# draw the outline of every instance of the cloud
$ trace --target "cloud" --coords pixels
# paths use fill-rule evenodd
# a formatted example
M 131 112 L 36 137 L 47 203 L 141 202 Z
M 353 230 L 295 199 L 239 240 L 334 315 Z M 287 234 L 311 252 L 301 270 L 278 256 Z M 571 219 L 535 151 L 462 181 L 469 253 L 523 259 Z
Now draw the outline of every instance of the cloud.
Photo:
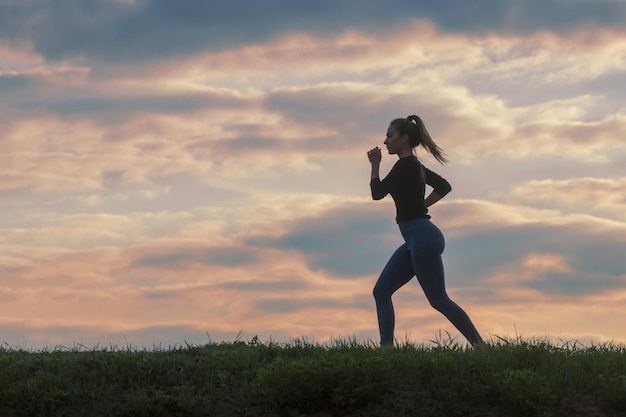
M 293 47 L 303 35 L 288 35 L 264 46 L 259 44 L 222 53 L 202 53 L 178 64 L 178 70 L 114 73 L 102 78 L 76 66 L 77 78 L 58 79 L 54 74 L 67 72 L 67 66 L 53 67 L 36 76 L 26 70 L 6 78 L 23 80 L 11 86 L 2 105 L 7 109 L 0 137 L 0 146 L 13 156 L 5 162 L 9 169 L 0 182 L 4 189 L 98 189 L 105 172 L 119 172 L 126 181 L 145 182 L 153 175 L 204 175 L 211 170 L 221 177 L 281 175 L 281 166 L 290 171 L 321 171 L 328 168 L 328 151 L 349 155 L 365 141 L 379 142 L 388 120 L 411 111 L 420 113 L 437 139 L 441 138 L 455 160 L 465 163 L 495 155 L 518 159 L 533 154 L 607 163 L 621 146 L 625 117 L 617 102 L 607 103 L 613 89 L 606 85 L 591 94 L 563 97 L 563 85 L 583 86 L 604 77 L 616 77 L 626 64 L 618 58 L 625 46 L 616 32 L 599 31 L 570 37 L 539 33 L 530 37 L 497 38 L 493 35 L 471 38 L 470 47 L 466 37 L 438 32 L 431 26 L 421 24 L 376 38 L 356 31 L 327 37 L 304 36 L 308 55 L 286 68 L 285 64 L 294 60 Z M 511 107 L 501 96 L 509 89 L 519 90 L 520 81 L 529 79 L 540 94 L 533 94 L 533 102 Z M 210 83 L 230 77 L 236 71 L 253 87 L 214 87 Z M 488 94 L 476 94 L 481 91 L 482 79 L 489 78 Z M 207 79 L 189 75 L 207 68 Z M 410 37 L 423 37 L 424 43 L 415 47 Z M 310 159 L 324 155 L 325 161 L 312 163 Z M 259 67 L 246 64 L 257 59 L 262 63 Z M 389 58 L 382 61 L 373 58 L 383 53 Z M 302 85 L 306 78 L 320 81 Z M 563 98 L 553 99 L 553 90 Z
M 507 276 L 512 280 L 506 284 L 540 290 L 550 294 L 580 295 L 604 292 L 608 289 L 622 287 L 626 270 L 619 260 L 619 255 L 624 249 L 624 231 L 621 223 L 575 214 L 568 215 L 557 211 L 541 211 L 526 207 L 514 207 L 498 204 L 459 200 L 436 208 L 436 221 L 446 233 L 448 243 L 445 256 L 453 285 L 460 283 L 465 287 L 481 286 L 493 276 Z M 302 254 L 310 269 L 324 271 L 335 276 L 353 277 L 376 276 L 392 252 L 402 241 L 391 218 L 392 210 L 386 213 L 372 203 L 335 209 L 309 219 L 299 218 L 279 238 L 257 237 L 245 241 L 252 246 L 277 249 Z
M 0 77 L 0 87 L 7 93 L 14 93 L 5 95 L 5 105 L 21 110 L 20 116 L 34 118 L 50 115 L 61 117 L 67 120 L 92 120 L 101 122 L 122 124 L 131 120 L 133 116 L 144 114 L 180 115 L 195 111 L 208 110 L 244 109 L 254 103 L 249 96 L 245 99 L 238 93 L 207 88 L 202 91 L 169 91 L 165 88 L 159 88 L 157 79 L 152 81 L 158 85 L 136 85 L 126 89 L 123 82 L 102 82 L 85 85 L 69 85 L 65 82 L 47 79 L 38 79 L 29 75 L 17 75 L 10 77 Z M 33 92 L 38 92 L 37 97 L 28 93 Z
M 624 193 L 626 186 L 626 178 L 622 177 L 606 178 L 586 178 L 571 178 L 564 180 L 554 180 L 550 179 L 530 181 L 514 187 L 510 192 L 510 196 L 519 201 L 540 203 L 569 212 L 585 213 L 590 215 L 599 214 L 622 221 L 625 208 Z
M 304 299 L 282 298 L 270 298 L 259 301 L 255 303 L 255 308 L 264 313 L 288 313 L 296 311 L 307 310 L 330 309 L 348 309 L 354 306 L 347 300 L 335 300 L 327 298 L 314 298 L 308 297 Z
M 220 50 L 254 42 L 264 42 L 293 31 L 316 33 L 337 33 L 349 28 L 366 28 L 377 33 L 391 26 L 403 25 L 415 20 L 428 20 L 446 31 L 465 33 L 499 32 L 504 33 L 527 33 L 547 29 L 565 32 L 582 25 L 591 25 L 604 27 L 621 27 L 624 15 L 624 4 L 619 2 L 566 2 L 555 0 L 536 5 L 532 3 L 501 3 L 487 0 L 469 5 L 461 0 L 441 4 L 429 3 L 417 4 L 403 0 L 381 3 L 344 2 L 322 1 L 311 4 L 295 3 L 283 0 L 267 5 L 248 0 L 225 3 L 199 3 L 192 0 L 181 0 L 174 8 L 168 1 L 148 0 L 129 2 L 96 0 L 86 3 L 75 0 L 50 2 L 36 1 L 21 2 L 5 1 L 1 4 L 0 37 L 29 40 L 39 52 L 53 60 L 68 57 L 87 57 L 91 59 L 117 61 L 145 60 L 166 54 L 174 58 L 204 50 Z
M 242 266 L 250 266 L 256 262 L 257 255 L 251 252 L 237 248 L 219 247 L 215 248 L 207 247 L 182 247 L 178 246 L 173 250 L 171 249 L 141 257 L 133 261 L 130 267 L 135 268 L 145 267 L 159 269 L 172 269 L 183 270 L 189 268 L 191 264 L 196 263 L 207 265 Z
M 268 338 L 313 335 L 323 340 L 330 335 L 358 333 L 361 337 L 377 338 L 371 290 L 378 272 L 401 238 L 393 221 L 393 208 L 383 203 L 332 204 L 320 201 L 315 209 L 303 198 L 299 207 L 286 203 L 293 213 L 282 213 L 282 207 L 267 204 L 277 215 L 268 229 L 248 230 L 244 227 L 230 237 L 240 240 L 227 251 L 210 251 L 210 246 L 183 239 L 163 239 L 128 248 L 96 248 L 89 250 L 57 250 L 39 258 L 37 251 L 32 262 L 5 256 L 1 261 L 5 272 L 12 270 L 20 276 L 4 275 L 11 290 L 4 291 L 5 306 L 32 326 L 42 314 L 49 318 L 51 328 L 64 327 L 62 344 L 70 340 L 95 341 L 92 330 L 80 334 L 81 329 L 103 326 L 125 330 L 99 332 L 99 337 L 120 342 L 123 333 L 131 343 L 149 344 L 194 339 L 201 334 L 233 334 L 240 330 Z M 609 293 L 613 299 L 624 283 L 625 271 L 618 259 L 623 250 L 623 232 L 597 219 L 517 207 L 459 200 L 439 203 L 434 216 L 449 241 L 444 256 L 449 292 L 487 332 L 509 331 L 515 322 L 525 332 L 532 327 L 533 314 L 520 309 L 530 302 L 546 311 L 569 309 Z M 407 285 L 396 296 L 399 338 L 406 332 L 419 340 L 434 339 L 438 328 L 449 329 L 449 324 L 429 307 L 417 283 Z M 565 333 L 575 330 L 553 321 L 545 325 Z M 602 317 L 603 308 L 588 306 L 587 315 Z M 150 329 L 169 329 L 170 334 L 160 337 Z M 300 211 L 301 207 L 317 213 L 316 217 Z M 489 318 L 493 311 L 500 312 L 498 318 Z M 101 312 L 107 311 L 107 319 L 102 321 Z M 215 243 L 227 237 L 214 237 Z M 243 259 L 229 258 L 233 253 Z M 35 290 L 29 282 L 41 286 Z
M 532 198 L 544 201 L 550 201 L 565 205 L 577 206 L 584 210 L 583 204 L 595 206 L 611 205 L 624 203 L 624 196 L 623 191 L 626 186 L 626 178 L 622 177 L 615 177 L 613 178 L 570 178 L 566 180 L 554 180 L 550 179 L 535 181 L 530 181 L 513 188 L 510 193 L 511 196 L 523 200 L 528 201 Z
M 249 244 L 262 247 L 273 247 L 287 252 L 294 251 L 302 253 L 307 260 L 307 264 L 314 270 L 320 269 L 336 276 L 350 277 L 376 274 L 381 270 L 385 256 L 392 253 L 401 242 L 397 239 L 386 242 L 380 240 L 380 235 L 386 236 L 394 227 L 393 216 L 381 216 L 379 211 L 373 211 L 363 206 L 352 205 L 347 207 L 335 209 L 318 217 L 305 220 L 300 218 L 283 236 L 276 238 L 256 238 L 248 240 Z
M 200 340 L 208 334 L 233 339 L 240 330 L 265 337 L 356 335 L 376 338 L 376 320 L 371 291 L 375 278 L 400 242 L 391 199 L 374 203 L 369 196 L 366 150 L 381 143 L 389 120 L 412 112 L 422 115 L 432 135 L 452 161 L 441 167 L 421 151 L 418 157 L 452 183 L 454 191 L 430 211 L 447 238 L 445 261 L 448 290 L 486 332 L 508 332 L 516 322 L 525 332 L 575 334 L 603 340 L 620 334 L 621 324 L 607 311 L 623 304 L 624 265 L 623 176 L 626 113 L 621 96 L 625 51 L 622 4 L 551 1 L 540 6 L 525 4 L 459 3 L 418 5 L 332 2 L 252 4 L 236 13 L 234 4 L 167 3 L 159 0 L 66 2 L 0 1 L 0 188 L 0 262 L 3 326 L 12 336 L 36 335 L 36 341 L 97 340 Z M 429 306 L 415 280 L 396 295 L 399 338 L 406 330 L 422 341 L 451 326 Z M 385 156 L 380 172 L 388 172 L 396 158 Z
M 0 76 L 0 92 L 5 93 L 24 88 L 28 83 L 28 78 L 21 76 Z
M 515 288 L 533 288 L 548 294 L 569 296 L 602 293 L 610 289 L 617 289 L 623 287 L 626 270 L 618 255 L 625 249 L 623 223 L 589 216 L 546 211 L 542 213 L 523 206 L 515 208 L 503 205 L 497 208 L 485 203 L 465 201 L 446 205 L 437 212 L 444 217 L 440 224 L 449 237 L 445 257 L 448 261 L 452 282 L 469 287 L 492 279 L 498 282 L 505 282 Z M 456 219 L 450 219 L 449 215 L 455 215 Z M 462 205 L 463 211 L 457 210 Z M 497 212 L 500 217 L 493 217 Z

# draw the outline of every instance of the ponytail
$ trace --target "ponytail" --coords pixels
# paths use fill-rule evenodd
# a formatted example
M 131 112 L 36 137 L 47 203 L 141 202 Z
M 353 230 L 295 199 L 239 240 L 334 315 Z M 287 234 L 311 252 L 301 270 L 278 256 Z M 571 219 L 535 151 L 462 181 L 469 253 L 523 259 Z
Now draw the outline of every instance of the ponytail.
M 436 160 L 443 164 L 447 161 L 442 149 L 434 142 L 427 130 L 424 123 L 421 118 L 415 115 L 411 115 L 406 118 L 399 118 L 392 121 L 391 123 L 397 127 L 401 134 L 407 134 L 409 139 L 409 143 L 412 148 L 422 145 Z

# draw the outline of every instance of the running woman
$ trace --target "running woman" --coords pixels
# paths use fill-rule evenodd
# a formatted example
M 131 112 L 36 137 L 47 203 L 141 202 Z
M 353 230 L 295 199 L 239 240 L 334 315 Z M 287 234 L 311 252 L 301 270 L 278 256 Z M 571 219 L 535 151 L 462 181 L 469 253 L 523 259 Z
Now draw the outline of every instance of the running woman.
M 428 207 L 437 202 L 451 191 L 451 186 L 444 178 L 424 167 L 413 153 L 413 149 L 421 145 L 442 164 L 447 161 L 440 147 L 432 140 L 422 120 L 418 116 L 412 115 L 405 118 L 399 118 L 392 121 L 388 127 L 384 143 L 389 153 L 397 155 L 399 159 L 385 178 L 380 180 L 379 169 L 382 156 L 380 148 L 376 147 L 368 151 L 368 158 L 371 164 L 371 192 L 373 200 L 380 200 L 390 193 L 396 205 L 396 219 L 404 242 L 390 258 L 380 275 L 373 290 L 377 311 L 381 345 L 394 345 L 395 316 L 391 296 L 401 287 L 416 276 L 431 306 L 444 315 L 472 345 L 482 343 L 482 339 L 469 317 L 462 308 L 450 299 L 445 290 L 444 271 L 441 255 L 445 245 L 444 236 L 436 225 L 429 220 Z M 433 191 L 425 198 L 425 184 L 432 187 Z

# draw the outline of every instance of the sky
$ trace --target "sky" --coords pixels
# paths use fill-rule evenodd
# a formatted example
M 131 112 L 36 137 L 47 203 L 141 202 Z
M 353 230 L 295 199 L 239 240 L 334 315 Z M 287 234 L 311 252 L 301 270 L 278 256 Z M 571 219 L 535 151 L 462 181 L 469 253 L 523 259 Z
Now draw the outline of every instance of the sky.
M 379 342 L 372 287 L 390 255 L 402 243 L 391 198 L 371 200 L 367 149 L 382 145 L 390 120 L 417 113 L 450 161 L 445 166 L 418 148 L 419 160 L 452 183 L 452 192 L 430 209 L 432 220 L 446 236 L 444 259 L 448 294 L 468 312 L 484 339 L 523 337 L 589 343 L 625 343 L 626 263 L 626 0 L 464 1 L 256 1 L 202 2 L 187 0 L 0 0 L 0 341 L 6 346 L 39 349 L 62 346 L 169 346 L 252 339 L 281 342 L 302 338 L 320 343 L 345 338 Z M 415 278 L 394 295 L 397 340 L 428 344 L 449 336 L 461 342 L 463 337 L 427 302 Z M 384 154 L 380 174 L 386 174 L 398 158 Z

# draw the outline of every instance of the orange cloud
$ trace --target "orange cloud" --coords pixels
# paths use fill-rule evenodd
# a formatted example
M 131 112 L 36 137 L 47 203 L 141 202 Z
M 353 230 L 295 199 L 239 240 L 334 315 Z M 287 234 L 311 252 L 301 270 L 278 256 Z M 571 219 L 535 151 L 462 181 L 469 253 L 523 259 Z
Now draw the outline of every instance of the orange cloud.
M 557 254 L 533 253 L 535 254 L 528 254 L 521 264 L 526 268 L 541 272 L 558 272 L 567 274 L 571 274 L 573 271 L 571 267 L 567 263 L 567 261 L 564 256 Z

